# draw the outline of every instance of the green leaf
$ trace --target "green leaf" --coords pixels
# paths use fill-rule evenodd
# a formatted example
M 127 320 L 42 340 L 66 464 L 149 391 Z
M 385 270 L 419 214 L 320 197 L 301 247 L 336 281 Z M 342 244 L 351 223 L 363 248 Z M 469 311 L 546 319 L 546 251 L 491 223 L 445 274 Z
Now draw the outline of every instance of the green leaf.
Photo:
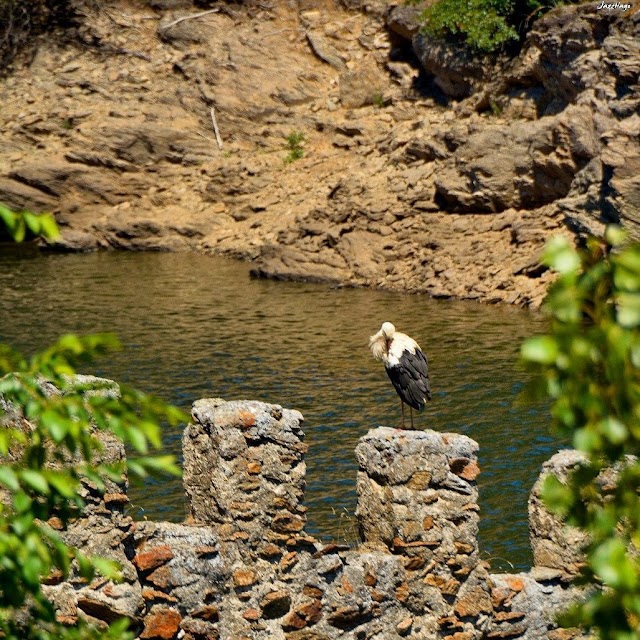
M 527 339 L 523 344 L 521 348 L 521 356 L 525 361 L 543 364 L 551 364 L 555 362 L 558 356 L 559 351 L 557 342 L 551 335 L 540 335 Z
M 637 245 L 631 245 L 617 255 L 612 256 L 611 261 L 613 268 L 613 280 L 616 287 L 622 291 L 640 291 L 640 247 Z
M 596 575 L 598 575 L 604 584 L 612 588 L 631 589 L 637 585 L 638 579 L 632 562 L 627 556 L 627 552 L 625 544 L 618 538 L 610 538 L 597 546 L 590 556 L 590 562 Z
M 611 224 L 606 227 L 605 232 L 605 240 L 610 246 L 615 247 L 620 245 L 627 241 L 628 237 L 628 233 L 618 225 Z
M 127 469 L 129 474 L 133 476 L 137 476 L 139 478 L 145 478 L 148 474 L 144 466 L 139 463 L 135 460 L 127 460 Z
M 113 560 L 98 556 L 91 556 L 90 560 L 95 570 L 109 580 L 118 581 L 122 581 L 122 573 L 120 564 Z
M 129 619 L 125 618 L 120 618 L 122 619 L 117 620 L 110 625 L 107 633 L 107 637 L 111 640 L 133 640 L 134 634 L 130 633 L 126 633 L 130 623 Z
M 613 276 L 613 280 L 615 285 L 618 290 L 623 291 L 635 292 L 640 290 L 640 278 L 639 274 L 622 266 L 618 266 L 615 270 Z
M 82 341 L 77 335 L 71 334 L 66 334 L 61 337 L 58 341 L 57 345 L 60 350 L 67 350 L 75 354 L 79 354 L 84 352 L 84 346 Z
M 24 539 L 29 531 L 32 529 L 34 520 L 32 513 L 28 512 L 19 516 L 11 518 L 10 522 L 12 530 L 19 538 Z M 15 497 L 14 499 L 14 505 L 15 503 Z
M 18 513 L 30 512 L 32 505 L 32 500 L 24 491 L 20 491 L 14 495 L 13 500 L 14 507 Z
M 138 420 L 136 426 L 145 437 L 152 446 L 159 449 L 162 445 L 159 425 L 155 422 L 151 420 Z
M 574 286 L 564 281 L 567 275 L 553 285 L 545 301 L 545 310 L 550 311 L 554 318 L 564 323 L 577 323 L 582 319 L 581 308 L 582 301 L 579 290 Z
M 620 293 L 617 297 L 617 319 L 620 325 L 627 328 L 632 328 L 640 326 L 640 294 L 636 293 Z
M 40 217 L 26 211 L 22 213 L 27 229 L 28 228 L 35 236 L 39 235 L 41 226 L 40 223 Z
M 169 474 L 177 476 L 181 475 L 180 467 L 176 464 L 174 455 L 164 455 L 162 456 L 144 457 L 136 458 L 136 463 L 141 466 L 147 471 L 155 475 L 162 474 Z
M 80 575 L 88 580 L 94 579 L 95 572 L 95 568 L 93 563 L 90 558 L 81 552 L 76 549 L 74 552 L 75 558 L 77 562 Z
M 61 443 L 69 431 L 70 420 L 66 419 L 53 409 L 49 409 L 44 411 L 40 416 L 40 424 L 49 431 L 54 442 Z
M 544 479 L 542 488 L 541 495 L 545 505 L 553 512 L 563 515 L 568 512 L 573 503 L 573 496 L 570 488 L 564 484 L 554 475 L 549 475 Z
M 59 494 L 65 498 L 70 499 L 75 497 L 79 486 L 79 481 L 71 476 L 67 471 L 44 471 L 43 474 L 46 480 Z
M 16 219 L 14 227 L 12 231 L 12 235 L 13 239 L 16 243 L 20 243 L 24 241 L 26 234 L 26 227 L 24 219 L 22 216 L 18 215 Z
M 22 575 L 26 583 L 32 588 L 38 588 L 45 568 L 40 558 L 36 555 L 31 554 L 22 560 Z
M 12 211 L 4 206 L 0 205 L 0 219 L 11 236 L 13 236 L 17 222 L 17 214 Z
M 14 491 L 18 491 L 20 487 L 18 477 L 17 475 L 11 467 L 5 464 L 0 465 L 0 483 L 10 490 Z
M 628 247 L 618 254 L 612 257 L 612 263 L 617 267 L 622 267 L 630 273 L 635 274 L 636 278 L 640 278 L 640 246 L 635 244 Z
M 124 461 L 120 461 L 112 464 L 101 464 L 98 468 L 99 473 L 106 478 L 118 483 L 122 482 L 126 471 L 126 465 Z
M 640 340 L 639 342 L 636 335 L 630 349 L 630 356 L 632 365 L 637 369 L 640 369 Z
M 140 429 L 136 427 L 131 428 L 127 429 L 127 436 L 129 440 L 132 445 L 138 452 L 142 453 L 146 453 L 148 449 L 147 439 L 144 434 Z
M 547 244 L 543 253 L 542 262 L 556 271 L 561 274 L 566 274 L 576 271 L 580 266 L 581 262 L 578 253 L 568 240 L 563 236 L 554 236 Z
M 589 453 L 600 449 L 602 445 L 602 440 L 599 432 L 593 430 L 586 427 L 575 430 L 572 444 L 577 450 Z
M 25 368 L 26 363 L 20 354 L 6 345 L 0 344 L 0 374 L 5 373 L 9 374 L 9 373 L 21 371 Z M 0 382 L 4 382 L 1 379 Z
M 54 218 L 51 214 L 43 214 L 37 215 L 28 211 L 17 213 L 12 211 L 6 207 L 0 205 L 0 221 L 6 229 L 15 242 L 21 242 L 25 239 L 27 228 L 33 235 L 49 239 L 53 239 L 59 235 L 58 228 Z
M 48 240 L 53 240 L 57 238 L 60 234 L 59 229 L 54 217 L 50 214 L 44 214 L 40 216 L 40 232 L 41 236 Z
M 46 495 L 50 493 L 50 489 L 48 484 L 42 473 L 31 469 L 24 469 L 19 472 L 19 476 L 23 483 L 27 485 L 37 492 Z
M 614 416 L 607 416 L 599 423 L 598 427 L 602 434 L 613 444 L 623 444 L 626 440 L 629 434 L 628 430 L 624 424 Z

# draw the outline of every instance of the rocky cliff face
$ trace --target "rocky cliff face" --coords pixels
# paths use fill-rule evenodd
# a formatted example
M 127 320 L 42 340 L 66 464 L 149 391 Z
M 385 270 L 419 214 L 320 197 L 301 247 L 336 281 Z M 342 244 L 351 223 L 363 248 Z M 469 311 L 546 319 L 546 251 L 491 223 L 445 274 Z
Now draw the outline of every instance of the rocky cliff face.
M 257 3 L 222 5 L 203 11 L 188 0 L 136 2 L 117 0 L 101 3 L 74 0 L 77 29 L 41 40 L 29 68 L 19 68 L 2 80 L 4 144 L 0 150 L 0 199 L 13 207 L 52 210 L 64 228 L 63 249 L 113 248 L 208 251 L 256 261 L 255 274 L 281 278 L 300 278 L 525 305 L 540 303 L 549 278 L 537 261 L 544 240 L 556 232 L 600 231 L 604 221 L 620 219 L 635 232 L 639 214 L 638 17 L 599 12 L 594 3 L 557 9 L 537 23 L 517 60 L 484 70 L 418 33 L 415 13 L 385 3 Z M 304 133 L 303 158 L 287 163 L 287 135 Z
M 405 431 L 382 427 L 370 431 L 357 445 L 359 501 L 355 517 L 362 541 L 359 547 L 319 542 L 305 532 L 303 417 L 299 412 L 260 402 L 207 399 L 194 402 L 191 421 L 183 435 L 184 479 L 190 515 L 186 523 L 134 522 L 124 514 L 126 495 L 109 493 L 93 502 L 90 511 L 63 533 L 69 542 L 93 553 L 116 558 L 123 566 L 124 583 L 114 584 L 98 577 L 89 585 L 73 578 L 64 583 L 53 575 L 45 589 L 58 608 L 60 620 L 72 625 L 80 615 L 98 624 L 123 616 L 129 618 L 140 639 L 149 640 L 337 640 L 394 640 L 399 638 L 465 640 L 515 637 L 526 640 L 578 638 L 577 632 L 556 629 L 554 615 L 581 594 L 567 583 L 575 572 L 575 554 L 562 560 L 575 535 L 542 509 L 536 488 L 530 502 L 537 562 L 531 572 L 519 574 L 491 574 L 478 549 L 477 444 L 467 436 L 429 431 Z M 549 461 L 543 472 L 563 474 L 576 457 L 562 454 Z

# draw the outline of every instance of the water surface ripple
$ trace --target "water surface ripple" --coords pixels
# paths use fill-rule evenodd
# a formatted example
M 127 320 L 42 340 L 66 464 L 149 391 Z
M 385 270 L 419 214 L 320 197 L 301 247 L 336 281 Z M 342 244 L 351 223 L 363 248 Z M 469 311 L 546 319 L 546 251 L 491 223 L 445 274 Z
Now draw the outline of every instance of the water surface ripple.
M 520 406 L 515 402 L 525 376 L 515 363 L 521 339 L 544 328 L 541 318 L 519 309 L 429 299 L 423 296 L 249 279 L 248 265 L 197 254 L 101 253 L 86 255 L 40 255 L 26 251 L 0 252 L 0 340 L 30 353 L 50 343 L 61 333 L 117 332 L 125 349 L 98 362 L 90 372 L 125 381 L 187 409 L 196 398 L 257 399 L 301 410 L 305 417 L 304 429 L 309 443 L 307 501 L 310 531 L 321 536 L 352 540 L 356 469 L 354 450 L 358 438 L 377 425 L 398 426 L 401 405 L 381 365 L 370 357 L 366 340 L 387 319 L 417 339 L 429 357 L 434 401 L 417 419 L 418 427 L 465 433 L 480 443 L 481 549 L 496 568 L 526 568 L 530 562 L 526 508 L 527 497 L 542 462 L 558 449 L 558 441 L 549 435 L 547 407 Z M 184 499 L 180 481 L 150 482 L 131 491 L 136 517 L 180 521 L 184 516 Z M 164 433 L 166 448 L 180 455 L 181 428 Z

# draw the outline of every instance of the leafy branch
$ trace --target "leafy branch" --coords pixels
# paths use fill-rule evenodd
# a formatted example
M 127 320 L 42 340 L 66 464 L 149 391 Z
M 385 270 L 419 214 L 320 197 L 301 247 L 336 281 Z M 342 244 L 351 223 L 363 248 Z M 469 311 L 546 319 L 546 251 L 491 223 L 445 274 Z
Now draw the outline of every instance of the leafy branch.
M 640 640 L 640 462 L 637 457 L 640 453 L 640 243 L 626 243 L 625 235 L 618 227 L 610 226 L 603 240 L 589 237 L 584 247 L 576 249 L 564 238 L 555 238 L 547 247 L 542 261 L 560 274 L 547 296 L 545 309 L 551 320 L 550 332 L 527 340 L 522 346 L 521 355 L 528 368 L 538 374 L 530 390 L 534 395 L 551 397 L 553 424 L 561 433 L 571 437 L 574 447 L 585 454 L 584 461 L 575 468 L 565 484 L 552 475 L 548 477 L 543 488 L 543 498 L 550 510 L 589 535 L 585 551 L 586 562 L 581 581 L 602 587 L 584 602 L 576 605 L 562 617 L 563 624 L 591 629 L 603 640 Z M 612 467 L 616 476 L 615 484 L 604 482 L 603 471 Z
M 59 231 L 55 220 L 51 214 L 43 214 L 37 215 L 27 211 L 15 212 L 0 204 L 0 224 L 5 229 L 12 241 L 19 243 L 23 242 L 26 238 L 35 238 L 39 237 L 49 240 L 56 239 L 59 235 Z
M 0 633 L 5 638 L 121 638 L 127 623 L 119 621 L 107 632 L 99 632 L 83 623 L 73 629 L 57 624 L 54 610 L 43 594 L 41 584 L 55 569 L 67 578 L 73 562 L 80 576 L 90 581 L 97 571 L 110 579 L 118 580 L 120 573 L 118 564 L 103 558 L 89 557 L 65 544 L 60 534 L 46 523 L 53 515 L 65 526 L 80 515 L 85 506 L 82 487 L 88 481 L 104 492 L 106 478 L 122 485 L 127 473 L 135 477 L 168 473 L 178 475 L 179 470 L 172 456 L 150 456 L 148 451 L 161 448 L 160 421 L 175 425 L 188 419 L 182 411 L 158 399 L 126 386 L 87 376 L 75 376 L 75 366 L 118 348 L 119 341 L 110 333 L 83 337 L 66 335 L 50 348 L 27 359 L 4 344 L 0 348 L 0 389 L 0 491 L 3 497 L 0 512 Z M 116 436 L 140 455 L 136 458 L 112 461 L 103 456 L 105 436 Z M 26 608 L 30 615 L 25 619 L 17 613 Z

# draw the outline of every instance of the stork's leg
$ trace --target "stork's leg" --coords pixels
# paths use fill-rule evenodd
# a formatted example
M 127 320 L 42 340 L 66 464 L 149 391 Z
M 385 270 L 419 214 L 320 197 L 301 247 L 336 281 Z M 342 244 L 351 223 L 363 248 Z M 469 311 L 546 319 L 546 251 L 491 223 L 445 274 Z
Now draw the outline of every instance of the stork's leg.
M 410 410 L 411 426 L 412 431 L 414 428 L 413 418 L 412 407 L 410 407 Z
M 405 422 L 404 409 L 404 404 L 401 400 L 401 404 L 402 422 L 402 427 L 404 430 L 405 426 Z

